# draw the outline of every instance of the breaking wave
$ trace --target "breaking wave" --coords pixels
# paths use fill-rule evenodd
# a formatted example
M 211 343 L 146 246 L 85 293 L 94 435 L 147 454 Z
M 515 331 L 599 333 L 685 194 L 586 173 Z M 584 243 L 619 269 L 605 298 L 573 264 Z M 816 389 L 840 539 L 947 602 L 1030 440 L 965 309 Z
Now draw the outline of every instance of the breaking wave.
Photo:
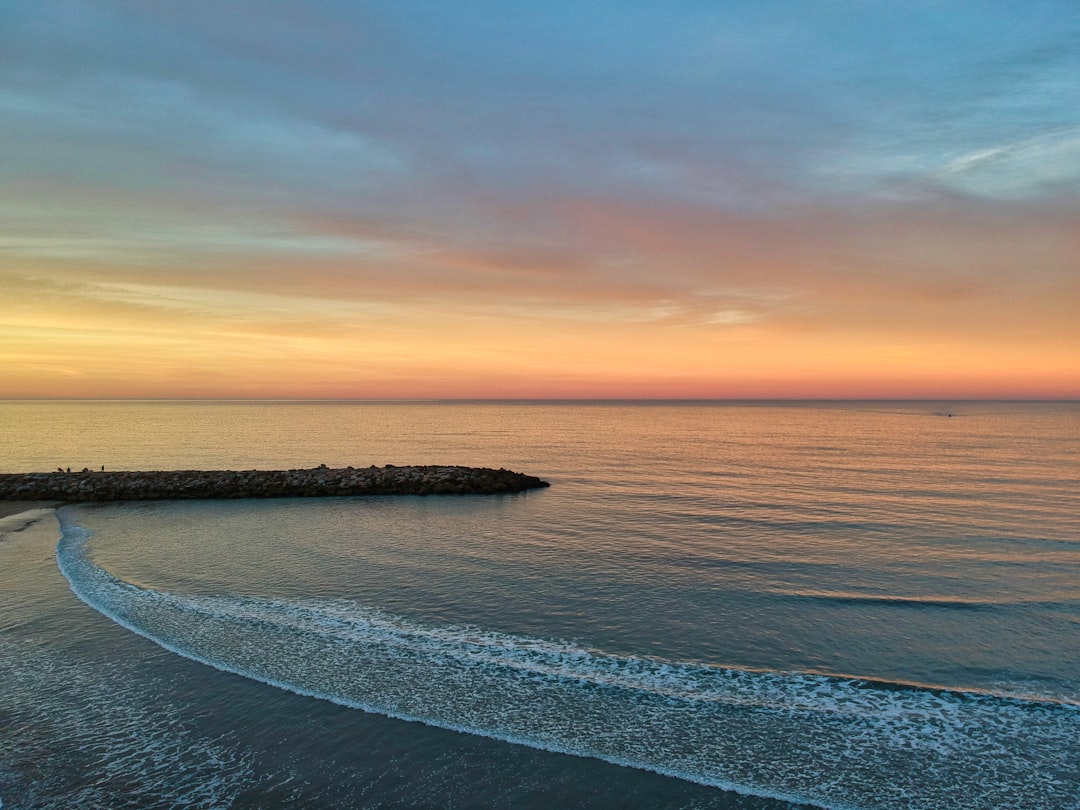
M 76 596 L 114 621 L 180 655 L 301 694 L 384 715 L 554 751 L 605 760 L 743 793 L 833 808 L 861 807 L 955 808 L 1000 807 L 1080 808 L 1080 705 L 1069 701 L 941 689 L 815 674 L 751 671 L 645 657 L 617 656 L 572 643 L 519 636 L 472 627 L 425 625 L 347 600 L 279 600 L 227 594 L 208 596 L 152 590 L 117 578 L 90 560 L 85 545 L 90 533 L 61 515 L 62 536 L 57 548 L 58 565 Z

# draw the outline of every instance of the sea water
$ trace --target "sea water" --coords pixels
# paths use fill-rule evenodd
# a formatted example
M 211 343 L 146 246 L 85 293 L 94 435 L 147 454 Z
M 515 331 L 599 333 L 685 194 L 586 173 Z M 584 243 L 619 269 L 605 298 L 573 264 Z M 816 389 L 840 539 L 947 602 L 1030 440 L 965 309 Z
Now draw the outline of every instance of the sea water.
M 498 497 L 400 497 L 73 505 L 0 520 L 0 796 L 5 808 L 90 806 L 319 807 L 625 807 L 1080 808 L 1080 407 L 1073 403 L 12 403 L 0 404 L 3 470 L 257 468 L 443 463 L 509 467 L 551 480 L 551 489 Z

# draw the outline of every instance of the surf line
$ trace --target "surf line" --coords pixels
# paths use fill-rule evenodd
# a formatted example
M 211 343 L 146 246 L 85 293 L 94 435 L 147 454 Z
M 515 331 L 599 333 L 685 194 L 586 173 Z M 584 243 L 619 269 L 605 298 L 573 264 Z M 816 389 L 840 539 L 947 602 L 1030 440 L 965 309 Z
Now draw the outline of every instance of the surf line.
M 619 766 L 630 767 L 727 791 L 830 810 L 857 810 L 853 805 L 813 802 L 805 796 L 786 791 L 772 791 L 760 786 L 747 785 L 619 756 L 584 750 L 549 740 L 544 740 L 465 723 L 399 711 L 380 703 L 353 699 L 288 680 L 271 677 L 212 655 L 201 654 L 187 646 L 162 637 L 130 616 L 121 603 L 132 599 L 158 603 L 191 606 L 192 600 L 182 595 L 142 588 L 117 578 L 93 563 L 85 553 L 85 545 L 93 533 L 69 520 L 60 509 L 57 514 L 63 532 L 56 551 L 57 563 L 73 594 L 89 607 L 125 629 L 136 634 L 177 655 L 224 672 L 240 676 L 303 696 L 324 700 L 344 707 L 461 733 L 471 734 L 512 744 L 518 744 L 554 753 L 598 759 Z M 525 640 L 528 647 L 534 640 Z M 477 635 L 465 629 L 467 635 Z
M 889 806 L 916 795 L 911 807 L 966 806 L 962 796 L 992 796 L 997 807 L 1035 796 L 1037 806 L 1058 806 L 1057 788 L 1041 776 L 1049 765 L 1069 782 L 1078 767 L 1060 758 L 1078 739 L 1080 712 L 1011 699 L 936 690 L 879 688 L 864 681 L 803 673 L 757 672 L 646 658 L 621 657 L 574 645 L 467 627 L 423 625 L 345 600 L 276 600 L 251 597 L 190 595 L 143 588 L 117 578 L 90 560 L 85 545 L 91 533 L 68 519 L 63 508 L 56 561 L 76 596 L 120 625 L 183 657 L 299 694 L 382 715 L 565 754 L 590 757 L 735 792 L 825 808 Z M 979 763 L 993 751 L 997 768 L 1012 777 L 986 784 Z M 1030 793 L 1036 784 L 1048 794 Z

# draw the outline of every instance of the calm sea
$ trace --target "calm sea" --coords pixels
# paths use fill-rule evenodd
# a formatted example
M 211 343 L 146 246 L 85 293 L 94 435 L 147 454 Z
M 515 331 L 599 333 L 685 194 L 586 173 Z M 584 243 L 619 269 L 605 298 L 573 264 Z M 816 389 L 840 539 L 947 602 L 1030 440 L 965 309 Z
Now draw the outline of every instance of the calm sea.
M 0 519 L 0 799 L 4 808 L 223 807 L 784 808 L 1080 808 L 1080 403 L 230 403 L 0 402 L 0 470 L 262 468 L 438 463 L 506 467 L 547 478 L 552 488 L 513 496 L 162 502 L 67 507 Z

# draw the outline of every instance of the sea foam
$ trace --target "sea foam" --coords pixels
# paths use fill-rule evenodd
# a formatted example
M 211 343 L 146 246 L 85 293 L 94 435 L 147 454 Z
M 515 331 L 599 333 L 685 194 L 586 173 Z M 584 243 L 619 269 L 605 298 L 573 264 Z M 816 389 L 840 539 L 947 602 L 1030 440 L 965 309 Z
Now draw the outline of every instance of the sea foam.
M 430 626 L 347 600 L 282 600 L 227 594 L 207 596 L 152 590 L 121 580 L 94 563 L 86 551 L 90 532 L 66 519 L 62 509 L 57 562 L 77 597 L 118 623 L 183 656 L 301 694 L 368 711 L 549 750 L 597 758 L 739 792 L 834 808 L 858 807 L 959 808 L 1023 806 L 1080 808 L 1080 706 L 1069 702 L 1026 699 L 1007 695 L 931 689 L 815 674 L 752 671 L 646 657 L 617 656 L 573 643 L 526 637 L 466 626 Z

